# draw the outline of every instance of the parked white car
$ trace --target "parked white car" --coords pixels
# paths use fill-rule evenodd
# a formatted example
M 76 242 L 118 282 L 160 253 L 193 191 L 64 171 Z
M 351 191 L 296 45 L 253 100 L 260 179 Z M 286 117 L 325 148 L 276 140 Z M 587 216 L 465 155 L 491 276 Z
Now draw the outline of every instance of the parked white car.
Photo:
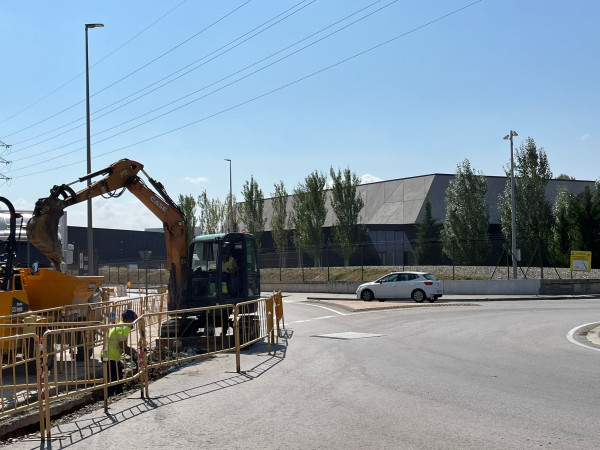
M 371 301 L 375 299 L 382 301 L 386 299 L 399 298 L 411 298 L 416 302 L 422 302 L 426 300 L 433 302 L 438 298 L 442 297 L 443 293 L 443 282 L 439 280 L 432 274 L 423 272 L 393 272 L 382 277 L 375 281 L 362 284 L 359 286 L 356 292 L 358 298 L 364 301 Z

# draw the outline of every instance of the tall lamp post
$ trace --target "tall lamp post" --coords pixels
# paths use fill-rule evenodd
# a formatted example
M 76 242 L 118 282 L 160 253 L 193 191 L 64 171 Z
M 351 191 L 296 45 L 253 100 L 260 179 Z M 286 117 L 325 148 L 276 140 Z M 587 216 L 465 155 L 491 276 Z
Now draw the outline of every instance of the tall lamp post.
M 233 231 L 233 220 L 232 199 L 232 163 L 231 159 L 224 159 L 224 160 L 229 162 L 229 179 L 230 183 L 229 202 L 229 221 L 228 219 L 229 225 L 229 232 Z
M 518 135 L 517 131 L 510 130 L 510 133 L 503 138 L 505 140 L 510 140 L 511 164 L 511 235 L 511 249 L 512 257 L 513 275 L 513 279 L 517 279 L 517 259 L 516 255 L 517 251 L 516 246 L 516 223 L 515 200 L 514 168 L 513 147 L 513 137 Z
M 90 104 L 89 81 L 89 70 L 88 47 L 88 28 L 104 27 L 104 25 L 99 23 L 93 23 L 91 24 L 85 24 L 85 47 L 86 69 L 86 121 L 87 143 L 87 173 L 91 174 L 91 148 L 90 125 Z M 88 275 L 95 275 L 93 248 L 93 236 L 92 213 L 92 205 L 91 198 L 87 198 L 87 237 L 88 259 Z M 88 178 L 87 185 L 89 187 L 92 181 Z

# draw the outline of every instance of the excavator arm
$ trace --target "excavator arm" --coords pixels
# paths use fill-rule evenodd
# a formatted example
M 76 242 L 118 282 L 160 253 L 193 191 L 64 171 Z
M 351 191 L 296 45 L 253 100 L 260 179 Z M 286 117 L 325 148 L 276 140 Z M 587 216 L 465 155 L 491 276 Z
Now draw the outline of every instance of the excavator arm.
M 171 297 L 171 304 L 180 305 L 186 283 L 187 247 L 188 241 L 187 228 L 184 214 L 166 192 L 162 184 L 148 176 L 141 163 L 127 159 L 123 159 L 106 168 L 85 176 L 67 185 L 53 186 L 48 197 L 39 199 L 36 203 L 32 217 L 27 224 L 27 235 L 30 242 L 50 259 L 55 267 L 58 267 L 63 259 L 58 232 L 58 224 L 65 208 L 100 195 L 114 197 L 116 190 L 126 188 L 142 202 L 154 215 L 162 221 L 165 234 L 168 266 L 171 273 L 169 290 Z M 70 186 L 75 183 L 90 180 L 101 175 L 105 176 L 76 193 Z M 156 192 L 149 188 L 139 176 L 139 172 L 143 173 Z

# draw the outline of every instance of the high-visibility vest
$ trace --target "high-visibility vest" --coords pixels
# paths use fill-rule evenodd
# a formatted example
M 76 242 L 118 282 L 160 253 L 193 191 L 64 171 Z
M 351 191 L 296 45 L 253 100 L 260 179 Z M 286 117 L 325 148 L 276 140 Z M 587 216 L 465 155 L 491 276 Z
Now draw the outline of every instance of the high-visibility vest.
M 123 321 L 118 324 L 126 326 L 116 326 L 111 329 L 108 334 L 107 343 L 107 347 L 104 352 L 103 356 L 109 360 L 119 361 L 122 356 L 121 343 L 127 341 L 130 331 L 130 327 L 125 325 Z

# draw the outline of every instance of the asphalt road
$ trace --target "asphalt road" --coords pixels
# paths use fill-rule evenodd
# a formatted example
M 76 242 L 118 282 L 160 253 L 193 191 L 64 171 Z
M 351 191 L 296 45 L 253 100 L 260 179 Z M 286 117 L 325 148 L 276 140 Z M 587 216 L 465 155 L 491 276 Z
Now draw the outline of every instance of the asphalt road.
M 266 345 L 260 344 L 243 353 L 242 368 L 246 373 L 236 374 L 234 355 L 223 355 L 183 367 L 150 385 L 151 400 L 141 400 L 137 394 L 111 404 L 109 417 L 100 410 L 53 428 L 51 442 L 23 441 L 13 443 L 9 448 L 103 448 L 214 448 L 289 449 L 396 448 L 419 449 L 594 448 L 600 445 L 598 371 L 600 356 L 598 349 L 575 345 L 566 335 L 576 327 L 600 320 L 600 299 L 481 302 L 454 306 L 451 302 L 441 306 L 353 312 L 330 303 L 306 303 L 306 295 L 295 294 L 285 298 L 285 318 L 289 338 L 281 339 L 275 355 L 268 355 Z

